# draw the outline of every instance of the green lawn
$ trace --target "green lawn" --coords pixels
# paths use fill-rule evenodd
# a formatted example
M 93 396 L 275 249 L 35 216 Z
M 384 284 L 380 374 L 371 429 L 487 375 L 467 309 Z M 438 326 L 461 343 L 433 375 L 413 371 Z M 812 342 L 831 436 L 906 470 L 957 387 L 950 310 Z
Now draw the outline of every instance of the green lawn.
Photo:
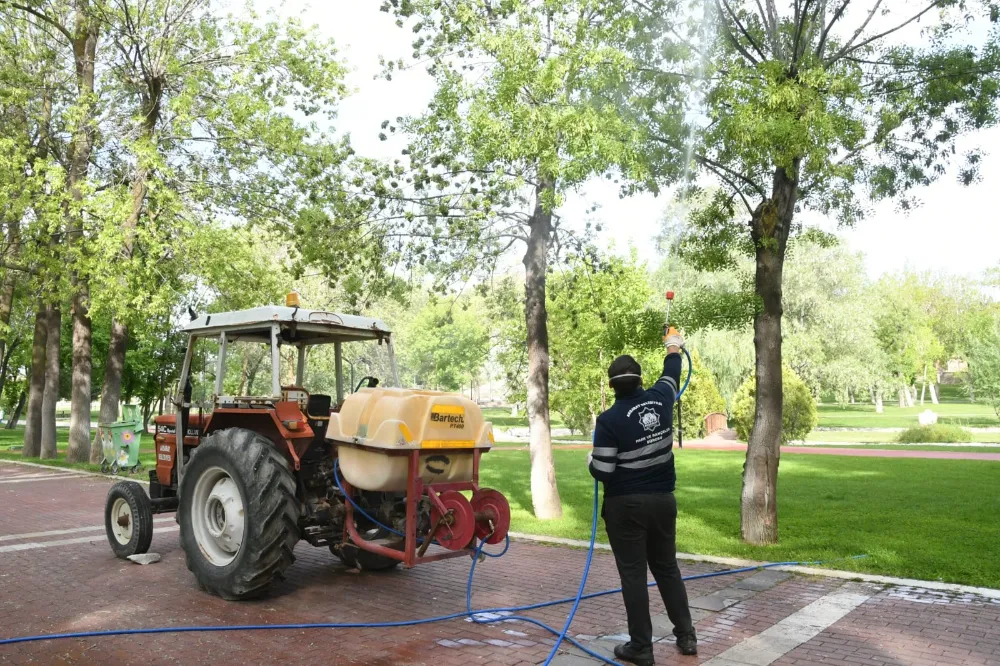
M 925 405 L 911 408 L 900 408 L 895 405 L 885 404 L 883 414 L 876 413 L 874 405 L 862 404 L 841 406 L 826 404 L 818 406 L 819 427 L 862 428 L 871 428 L 908 427 L 918 425 L 917 415 L 928 408 L 939 415 L 939 422 L 970 427 L 983 427 L 1000 426 L 1000 421 L 992 408 L 986 405 L 964 402 L 946 402 L 935 406 L 928 401 Z
M 485 420 L 490 421 L 497 428 L 528 427 L 527 415 L 521 410 L 516 418 L 511 416 L 510 408 L 487 407 L 482 409 Z M 550 416 L 551 427 L 565 427 L 558 413 L 552 412 Z
M 911 408 L 900 408 L 893 404 L 885 404 L 883 414 L 877 414 L 873 405 L 863 404 L 842 406 L 831 404 L 825 404 L 818 407 L 819 427 L 852 428 L 903 428 L 918 425 L 917 415 L 926 409 L 930 409 L 939 415 L 939 422 L 970 427 L 1000 427 L 1000 420 L 990 406 L 957 400 L 934 405 L 927 401 L 925 405 Z M 516 417 L 511 417 L 509 408 L 483 408 L 484 417 L 499 429 L 528 426 L 526 415 L 522 412 Z M 584 435 L 557 435 L 553 440 L 585 440 Z M 812 434 L 810 439 L 821 439 L 825 437 L 848 437 L 820 431 Z M 1000 441 L 1000 433 L 982 433 L 977 438 L 992 437 L 981 441 Z M 880 433 L 865 433 L 863 441 L 886 441 L 878 438 Z M 552 413 L 552 427 L 565 427 L 558 414 Z M 829 441 L 848 441 L 838 439 Z
M 11 450 L 10 445 L 21 445 L 23 441 L 23 427 L 12 430 L 0 429 L 0 460 L 17 460 L 49 465 L 67 467 L 96 472 L 100 472 L 100 465 L 93 465 L 85 463 L 66 463 L 65 458 L 65 451 L 68 445 L 69 428 L 57 428 L 57 457 L 53 459 L 23 458 L 21 449 Z M 143 466 L 148 469 L 155 467 L 155 451 L 152 446 L 152 434 L 142 441 L 148 445 L 141 448 L 139 459 Z M 146 472 L 140 472 L 137 478 L 146 478 Z
M 679 515 L 677 544 L 680 551 L 772 561 L 827 560 L 867 553 L 867 559 L 834 561 L 825 566 L 842 569 L 1000 588 L 1000 558 L 996 557 L 997 536 L 1000 532 L 1000 462 L 857 458 L 844 456 L 786 456 L 781 460 L 779 514 L 781 541 L 777 546 L 749 547 L 739 539 L 739 501 L 743 454 L 738 452 L 684 451 L 677 454 Z M 526 451 L 496 450 L 483 460 L 483 483 L 502 490 L 511 502 L 513 531 L 583 539 L 589 538 L 593 484 L 584 464 L 585 451 L 557 450 L 554 454 L 565 517 L 557 521 L 543 522 L 531 517 L 528 484 L 529 459 Z M 598 539 L 607 541 L 601 524 Z
M 979 447 L 963 446 L 927 445 L 912 445 L 889 443 L 871 443 L 869 444 L 853 445 L 849 446 L 834 444 L 816 444 L 800 448 L 839 448 L 862 449 L 887 450 L 932 451 L 944 451 L 978 453 L 995 453 L 1000 452 L 1000 446 L 985 446 Z

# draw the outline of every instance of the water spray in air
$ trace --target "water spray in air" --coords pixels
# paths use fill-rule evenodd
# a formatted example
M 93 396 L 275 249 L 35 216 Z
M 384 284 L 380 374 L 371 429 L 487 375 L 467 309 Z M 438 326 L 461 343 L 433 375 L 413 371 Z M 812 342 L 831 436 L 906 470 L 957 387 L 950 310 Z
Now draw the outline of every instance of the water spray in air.
M 705 107 L 706 91 L 708 87 L 708 72 L 710 53 L 713 45 L 716 25 L 714 8 L 710 0 L 701 0 L 701 19 L 699 24 L 697 45 L 691 45 L 696 55 L 693 76 L 682 123 L 687 129 L 682 187 L 686 190 L 696 171 L 692 169 L 695 145 L 700 129 L 706 124 L 708 119 Z

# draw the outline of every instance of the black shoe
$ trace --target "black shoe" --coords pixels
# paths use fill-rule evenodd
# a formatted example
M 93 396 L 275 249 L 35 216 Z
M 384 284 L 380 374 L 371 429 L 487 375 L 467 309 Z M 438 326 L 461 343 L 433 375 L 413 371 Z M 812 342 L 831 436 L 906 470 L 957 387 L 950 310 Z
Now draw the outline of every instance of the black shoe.
M 691 656 L 697 655 L 697 640 L 694 634 L 688 634 L 677 637 L 676 644 L 678 649 L 682 655 Z
M 638 666 L 654 666 L 654 661 L 652 647 L 640 648 L 635 647 L 631 641 L 614 647 L 614 655 L 618 660 L 630 662 Z

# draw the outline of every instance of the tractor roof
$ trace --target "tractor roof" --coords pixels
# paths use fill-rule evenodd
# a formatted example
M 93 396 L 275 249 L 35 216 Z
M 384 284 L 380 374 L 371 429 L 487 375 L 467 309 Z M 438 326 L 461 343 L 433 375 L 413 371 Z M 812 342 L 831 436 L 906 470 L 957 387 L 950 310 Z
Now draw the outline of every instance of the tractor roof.
M 291 307 L 277 306 L 264 306 L 246 310 L 208 314 L 195 319 L 185 326 L 184 330 L 195 337 L 212 337 L 225 331 L 230 339 L 270 341 L 270 327 L 274 322 L 280 324 L 281 338 L 285 343 L 298 344 L 318 344 L 340 341 L 368 340 L 388 337 L 390 333 L 388 326 L 380 320 L 364 317 Z

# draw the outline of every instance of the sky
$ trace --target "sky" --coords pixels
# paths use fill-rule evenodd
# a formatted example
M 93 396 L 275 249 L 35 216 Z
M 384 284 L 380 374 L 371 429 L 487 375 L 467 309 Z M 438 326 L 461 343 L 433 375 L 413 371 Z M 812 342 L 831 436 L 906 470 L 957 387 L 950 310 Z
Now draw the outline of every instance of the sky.
M 805 216 L 806 221 L 837 232 L 850 248 L 864 253 L 871 277 L 905 268 L 973 275 L 1000 264 L 1000 225 L 996 224 L 1000 202 L 994 188 L 1000 187 L 1000 127 L 964 137 L 959 150 L 980 146 L 987 154 L 982 165 L 982 181 L 968 187 L 961 186 L 950 175 L 918 192 L 922 205 L 909 213 L 900 212 L 892 201 L 878 204 L 855 229 L 837 230 L 834 223 L 817 215 Z M 301 15 L 306 22 L 318 25 L 322 33 L 334 39 L 351 70 L 347 81 L 353 92 L 341 105 L 336 129 L 350 134 L 358 153 L 375 157 L 396 157 L 403 146 L 400 142 L 382 142 L 378 139 L 381 121 L 422 112 L 433 91 L 431 80 L 420 67 L 394 76 L 391 82 L 375 78 L 381 70 L 379 57 L 408 59 L 413 33 L 397 27 L 390 15 L 379 11 L 382 0 L 285 0 L 280 11 L 286 15 Z M 585 218 L 602 224 L 602 244 L 623 252 L 634 246 L 640 257 L 652 263 L 656 261 L 654 238 L 669 199 L 644 194 L 621 200 L 614 184 L 600 180 L 586 184 L 578 193 L 570 194 L 560 212 L 568 222 L 581 225 Z M 586 212 L 596 202 L 600 209 L 588 216 Z M 271 3 L 257 0 L 258 12 Z

